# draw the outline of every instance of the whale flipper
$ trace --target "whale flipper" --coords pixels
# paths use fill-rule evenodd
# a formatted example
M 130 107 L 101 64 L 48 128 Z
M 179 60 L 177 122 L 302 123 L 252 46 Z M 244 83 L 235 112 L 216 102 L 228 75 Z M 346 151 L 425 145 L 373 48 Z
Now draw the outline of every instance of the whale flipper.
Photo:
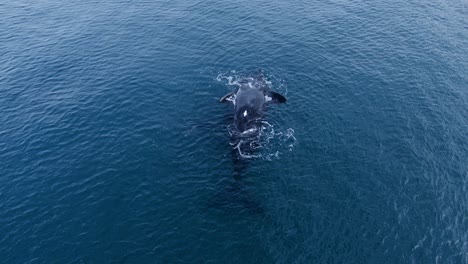
M 220 103 L 224 102 L 229 101 L 233 102 L 235 99 L 235 95 L 234 93 L 230 93 L 228 94 L 227 94 L 220 99 L 219 101 Z
M 270 91 L 268 91 L 265 95 L 265 102 L 276 103 L 286 103 L 287 99 L 282 95 L 278 93 Z

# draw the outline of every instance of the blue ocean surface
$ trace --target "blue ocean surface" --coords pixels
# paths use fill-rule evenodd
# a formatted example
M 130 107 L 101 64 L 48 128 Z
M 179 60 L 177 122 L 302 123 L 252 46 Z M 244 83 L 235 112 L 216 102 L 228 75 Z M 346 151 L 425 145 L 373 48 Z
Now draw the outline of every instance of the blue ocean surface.
M 303 0 L 279 1 L 244 0 L 236 1 L 164 0 L 149 1 L 6 0 L 0 3 L 0 263 L 468 263 L 468 3 L 464 0 L 327 1 Z M 287 96 L 287 103 L 268 107 L 255 155 L 241 158 L 242 168 L 230 142 L 233 108 L 217 100 L 234 89 L 241 78 L 262 69 L 271 90 Z

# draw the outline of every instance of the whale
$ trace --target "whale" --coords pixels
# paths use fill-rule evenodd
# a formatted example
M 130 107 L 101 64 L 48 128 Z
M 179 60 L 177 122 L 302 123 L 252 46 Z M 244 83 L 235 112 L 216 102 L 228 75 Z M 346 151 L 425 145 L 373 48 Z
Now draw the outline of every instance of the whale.
M 229 103 L 233 105 L 233 122 L 229 127 L 231 154 L 234 167 L 234 179 L 239 180 L 246 170 L 249 159 L 262 156 L 258 152 L 261 147 L 262 141 L 261 136 L 266 124 L 268 124 L 264 118 L 265 111 L 269 105 L 276 104 L 283 104 L 287 101 L 286 97 L 277 92 L 271 91 L 269 81 L 268 83 L 262 71 L 260 71 L 242 78 L 236 81 L 236 90 L 225 95 L 219 99 L 219 103 Z
M 220 104 L 229 102 L 233 104 L 234 108 L 234 127 L 235 129 L 241 137 L 249 135 L 256 132 L 258 128 L 258 121 L 263 119 L 262 118 L 267 105 L 274 104 L 283 104 L 287 101 L 286 97 L 276 92 L 270 90 L 267 82 L 263 74 L 261 73 L 238 81 L 239 85 L 236 91 L 225 95 L 219 99 Z

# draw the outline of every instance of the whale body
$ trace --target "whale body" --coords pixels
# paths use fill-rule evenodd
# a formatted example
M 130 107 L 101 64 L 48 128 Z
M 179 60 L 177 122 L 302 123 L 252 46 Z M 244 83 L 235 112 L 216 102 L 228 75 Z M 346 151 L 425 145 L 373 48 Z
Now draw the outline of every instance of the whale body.
M 262 74 L 247 78 L 239 82 L 239 86 L 237 91 L 227 94 L 218 101 L 223 102 L 232 102 L 234 106 L 234 125 L 238 132 L 242 134 L 247 134 L 252 131 L 256 130 L 256 122 L 262 118 L 265 107 L 268 104 L 276 104 L 285 103 L 287 99 L 283 95 L 269 90 L 269 88 Z

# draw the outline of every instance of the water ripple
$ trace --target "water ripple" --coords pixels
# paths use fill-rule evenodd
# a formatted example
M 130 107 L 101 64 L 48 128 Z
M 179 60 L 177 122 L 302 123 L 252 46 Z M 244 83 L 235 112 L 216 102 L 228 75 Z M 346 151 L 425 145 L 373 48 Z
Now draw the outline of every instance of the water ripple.
M 304 1 L 273 2 L 177 1 L 50 2 L 1 2 L 0 53 L 0 161 L 0 250 L 5 263 L 207 262 L 222 263 L 369 263 L 468 263 L 467 207 L 468 203 L 468 147 L 466 139 L 468 128 L 468 55 L 467 6 L 461 1 L 420 2 Z M 230 110 L 216 101 L 234 86 L 238 75 L 263 67 L 273 88 L 289 97 L 285 107 L 268 109 L 268 128 L 261 153 L 266 158 L 235 162 L 229 140 Z

